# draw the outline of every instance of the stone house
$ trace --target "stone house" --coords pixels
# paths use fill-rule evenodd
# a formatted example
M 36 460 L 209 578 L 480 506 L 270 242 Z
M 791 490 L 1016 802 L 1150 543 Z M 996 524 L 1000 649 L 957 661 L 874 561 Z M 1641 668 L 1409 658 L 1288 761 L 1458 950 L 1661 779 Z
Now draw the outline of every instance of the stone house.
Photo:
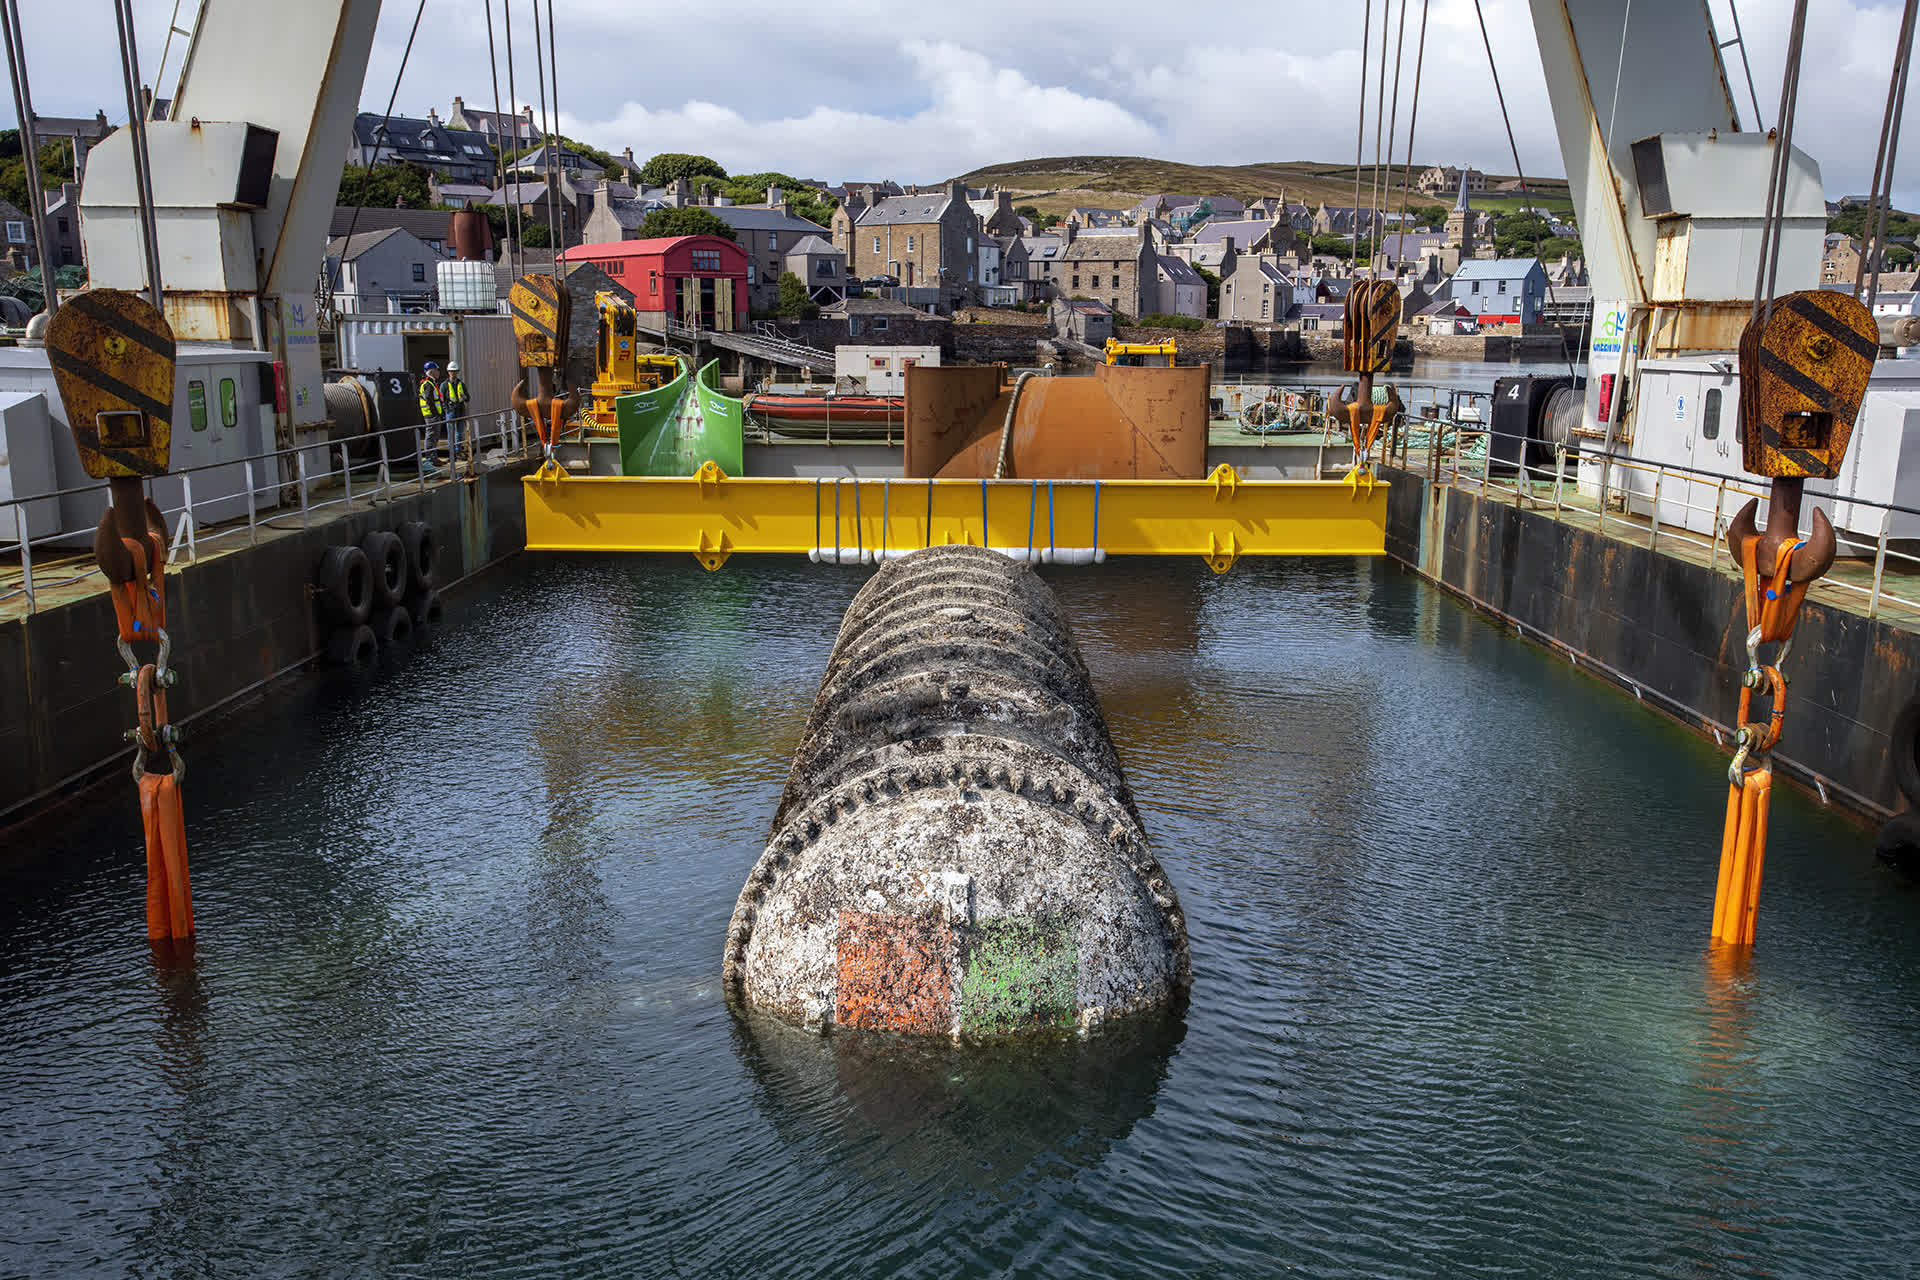
M 334 207 L 329 226 L 329 238 L 337 238 L 351 234 L 358 235 L 394 228 L 403 230 L 423 242 L 441 256 L 451 258 L 453 251 L 448 238 L 450 231 L 450 213 L 444 210 L 387 209 L 371 207 L 358 209 L 343 205 Z
M 1826 284 L 1841 283 L 1851 285 L 1860 267 L 1864 247 L 1860 239 L 1840 233 L 1830 233 L 1826 235 L 1821 268 L 1821 283 Z
M 1423 170 L 1416 183 L 1417 190 L 1430 195 L 1454 193 L 1464 183 L 1468 193 L 1484 193 L 1489 186 L 1485 173 L 1476 169 L 1462 169 L 1452 166 L 1434 166 Z
M 385 117 L 374 113 L 359 113 L 353 123 L 345 163 L 365 167 L 386 163 L 407 163 L 462 183 L 488 182 L 495 176 L 496 156 L 488 139 L 477 131 L 450 128 L 430 110 L 428 118 Z
M 391 227 L 334 238 L 326 247 L 325 270 L 333 285 L 334 306 L 338 312 L 366 314 L 432 310 L 437 289 L 437 265 L 447 257 L 404 229 Z
M 1072 228 L 1068 228 L 1069 235 L 1038 235 L 1020 237 L 1021 241 L 1028 301 L 1043 300 L 1064 293 L 1058 286 L 1062 283 L 1063 255 L 1068 245 Z
M 1233 221 L 1215 220 L 1200 226 L 1191 237 L 1192 243 L 1208 245 L 1230 242 L 1238 253 L 1286 253 L 1294 247 L 1296 236 L 1290 223 L 1268 220 L 1242 219 Z
M 968 202 L 966 185 L 956 181 L 944 187 L 880 199 L 869 205 L 861 197 L 850 194 L 835 219 L 836 232 L 844 231 L 849 268 L 858 278 L 890 277 L 904 287 L 938 289 L 941 309 L 947 311 L 977 294 L 979 222 Z
M 84 250 L 80 232 L 79 186 L 74 182 L 66 182 L 55 192 L 47 192 L 47 212 L 44 223 L 47 240 L 46 253 L 56 267 L 67 265 L 85 265 Z
M 811 300 L 824 307 L 843 301 L 847 295 L 847 276 L 845 255 L 827 239 L 816 234 L 802 237 L 786 251 L 783 270 L 797 276 L 807 288 Z M 777 303 L 777 282 L 775 295 Z
M 519 151 L 539 144 L 541 136 L 534 119 L 533 107 L 527 106 L 519 116 L 507 112 L 497 113 L 468 107 L 461 96 L 455 95 L 447 121 L 447 127 L 480 133 L 491 146 L 500 147 L 504 138 L 506 151 Z
M 1014 212 L 1011 193 L 1001 188 L 992 187 L 977 195 L 970 194 L 969 205 L 980 222 L 981 231 L 988 237 L 1017 236 L 1021 234 L 1022 219 Z
M 1251 324 L 1274 323 L 1285 319 L 1295 303 L 1294 280 L 1274 255 L 1243 255 L 1230 276 L 1223 279 L 1219 311 L 1222 321 Z
M 1066 278 L 1055 282 L 1068 297 L 1090 298 L 1106 303 L 1113 311 L 1134 317 L 1150 312 L 1158 295 L 1157 256 L 1147 236 L 1074 236 L 1061 254 L 1060 272 Z
M 778 279 L 794 246 L 809 238 L 831 239 L 830 229 L 792 214 L 792 206 L 779 187 L 770 188 L 768 205 L 713 205 L 707 210 L 734 229 L 737 242 L 748 252 L 748 288 L 751 307 L 771 311 L 778 302 Z M 845 271 L 843 251 L 841 271 Z
M 21 255 L 26 269 L 40 265 L 35 238 L 27 216 L 24 212 L 0 197 L 0 251 L 11 257 L 17 252 Z
M 1199 319 L 1207 318 L 1208 289 L 1205 281 L 1189 263 L 1178 258 L 1163 254 L 1155 254 L 1156 286 L 1153 305 L 1148 313 L 1186 316 Z
M 1449 297 L 1472 312 L 1482 329 L 1491 325 L 1531 325 L 1539 323 L 1547 285 L 1545 272 L 1536 258 L 1509 258 L 1468 261 L 1461 266 L 1452 279 Z

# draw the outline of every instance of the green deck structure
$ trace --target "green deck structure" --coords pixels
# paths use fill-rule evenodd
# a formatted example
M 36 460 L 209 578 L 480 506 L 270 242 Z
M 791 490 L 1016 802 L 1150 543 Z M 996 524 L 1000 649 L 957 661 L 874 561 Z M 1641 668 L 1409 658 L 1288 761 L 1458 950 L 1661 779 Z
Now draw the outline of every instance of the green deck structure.
M 716 390 L 717 360 L 702 366 L 697 378 L 689 379 L 685 358 L 681 358 L 681 375 L 661 388 L 616 397 L 615 404 L 622 472 L 626 476 L 692 476 L 706 461 L 713 461 L 728 475 L 738 476 L 744 472 L 743 403 Z

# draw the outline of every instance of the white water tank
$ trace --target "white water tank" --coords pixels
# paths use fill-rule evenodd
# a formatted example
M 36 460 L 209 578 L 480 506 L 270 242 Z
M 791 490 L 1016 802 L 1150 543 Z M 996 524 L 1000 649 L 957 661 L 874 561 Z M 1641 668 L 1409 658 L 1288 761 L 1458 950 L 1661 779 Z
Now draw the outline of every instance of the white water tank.
M 496 282 L 493 265 L 483 261 L 444 261 L 437 264 L 439 300 L 439 308 L 442 312 L 471 311 L 496 311 Z

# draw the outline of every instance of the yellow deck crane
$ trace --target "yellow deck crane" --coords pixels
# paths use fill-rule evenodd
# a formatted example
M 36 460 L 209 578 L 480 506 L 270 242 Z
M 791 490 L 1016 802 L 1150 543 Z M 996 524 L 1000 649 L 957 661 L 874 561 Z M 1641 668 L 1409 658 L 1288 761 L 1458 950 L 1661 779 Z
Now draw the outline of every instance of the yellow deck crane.
M 596 351 L 596 379 L 591 389 L 591 402 L 584 415 L 589 433 L 608 436 L 617 435 L 615 397 L 653 389 L 673 381 L 681 372 L 678 358 L 669 354 L 643 354 L 636 351 L 636 316 L 632 307 L 612 291 L 597 292 L 598 333 Z

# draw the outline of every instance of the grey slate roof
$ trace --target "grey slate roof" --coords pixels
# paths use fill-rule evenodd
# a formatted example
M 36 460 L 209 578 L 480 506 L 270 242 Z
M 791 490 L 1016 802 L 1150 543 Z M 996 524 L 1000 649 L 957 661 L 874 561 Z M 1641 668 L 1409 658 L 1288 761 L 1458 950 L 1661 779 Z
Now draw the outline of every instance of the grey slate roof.
M 830 230 L 803 218 L 783 213 L 778 209 L 764 206 L 733 205 L 729 206 L 698 206 L 718 217 L 736 230 L 788 232 L 809 235 L 831 236 Z
M 1273 221 L 1260 219 L 1229 221 L 1209 221 L 1197 229 L 1191 238 L 1196 243 L 1217 243 L 1231 236 L 1237 248 L 1249 247 L 1262 237 L 1270 235 L 1276 225 Z
M 378 230 L 357 232 L 350 237 L 337 237 L 330 240 L 326 248 L 326 257 L 352 261 L 393 236 L 404 233 L 397 227 L 388 227 Z
M 1137 260 L 1142 250 L 1143 241 L 1137 236 L 1120 235 L 1080 236 L 1066 247 L 1060 256 L 1064 261 L 1105 261 L 1120 262 Z
M 1475 259 L 1462 263 L 1454 278 L 1458 280 L 1484 280 L 1517 279 L 1541 270 L 1540 265 L 1535 258 L 1506 258 L 1502 259 Z
M 1180 259 L 1163 254 L 1157 256 L 1159 268 L 1175 284 L 1203 284 L 1203 280 L 1190 264 Z
M 1020 236 L 1021 242 L 1028 252 L 1030 261 L 1059 261 L 1064 242 L 1062 237 L 1053 235 Z
M 476 131 L 450 129 L 430 120 L 395 116 L 389 119 L 374 113 L 359 113 L 353 124 L 355 139 L 361 146 L 371 148 L 378 144 L 382 152 L 398 160 L 416 162 L 428 167 L 450 164 L 492 164 L 494 153 L 486 136 Z
M 357 238 L 361 233 L 398 227 L 426 242 L 444 244 L 448 239 L 450 214 L 445 210 L 420 210 L 385 208 L 370 206 L 357 211 L 351 206 L 336 206 L 330 219 L 329 237 L 345 236 L 352 229 Z
M 817 235 L 808 235 L 792 246 L 787 252 L 813 255 L 832 254 L 840 252 L 829 240 Z
M 922 224 L 937 221 L 949 198 L 944 192 L 886 197 L 862 211 L 856 225 L 863 227 L 885 225 Z

